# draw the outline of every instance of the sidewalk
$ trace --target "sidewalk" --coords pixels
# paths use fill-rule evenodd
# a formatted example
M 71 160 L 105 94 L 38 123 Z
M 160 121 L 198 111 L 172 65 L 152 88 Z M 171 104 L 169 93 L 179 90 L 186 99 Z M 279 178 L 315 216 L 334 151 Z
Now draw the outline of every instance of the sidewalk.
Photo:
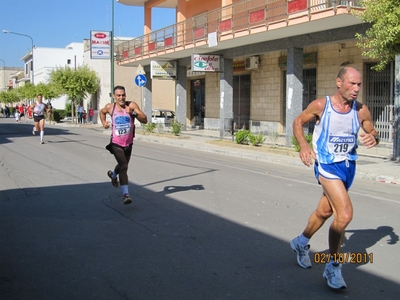
M 180 147 L 197 150 L 211 152 L 243 158 L 307 168 L 300 160 L 297 153 L 291 148 L 285 147 L 285 137 L 280 137 L 276 142 L 276 148 L 272 148 L 272 141 L 267 137 L 264 146 L 260 147 L 238 145 L 233 143 L 217 143 L 220 138 L 220 131 L 197 129 L 182 131 L 179 137 L 175 137 L 165 129 L 163 134 L 157 134 L 155 129 L 154 134 L 146 134 L 140 126 L 136 130 L 136 140 L 156 143 L 164 145 Z M 391 161 L 392 151 L 392 145 L 383 143 L 371 149 L 367 149 L 363 146 L 359 146 L 358 150 L 359 158 L 357 162 L 357 173 L 356 177 L 391 184 L 400 184 L 400 163 Z M 85 124 L 80 127 L 95 129 L 103 132 L 103 134 L 109 135 L 111 131 L 103 129 L 100 125 L 93 125 Z M 224 138 L 227 142 L 232 141 L 232 135 L 225 133 Z M 67 126 L 69 125 L 60 123 L 52 126 Z M 79 127 L 71 124 L 70 126 Z

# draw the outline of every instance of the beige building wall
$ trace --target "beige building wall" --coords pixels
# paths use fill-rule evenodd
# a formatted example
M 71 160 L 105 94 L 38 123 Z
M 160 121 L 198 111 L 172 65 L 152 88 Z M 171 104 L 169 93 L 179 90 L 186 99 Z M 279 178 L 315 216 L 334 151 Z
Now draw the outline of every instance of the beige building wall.
M 152 82 L 153 89 L 152 96 L 152 108 L 155 109 L 155 108 L 171 110 L 175 111 L 175 90 L 176 84 L 175 80 L 168 80 L 154 79 Z
M 143 103 L 143 93 L 142 88 L 137 86 L 134 81 L 136 76 L 137 68 L 135 67 L 127 67 L 115 65 L 115 70 L 114 85 L 120 85 L 125 86 L 127 94 L 127 101 L 135 101 L 142 109 Z M 167 109 L 175 111 L 175 80 L 166 80 L 152 79 L 152 109 L 157 108 Z
M 341 64 L 354 67 L 360 71 L 363 76 L 363 64 L 364 62 L 361 53 L 362 52 L 356 45 L 356 40 L 348 40 L 337 43 L 326 44 L 318 46 L 318 55 L 317 78 L 317 98 L 321 98 L 336 93 L 336 88 L 335 83 L 338 72 L 342 68 Z M 358 98 L 358 102 L 364 102 L 362 88 Z
M 214 118 L 219 119 L 220 117 L 220 73 L 213 73 L 209 72 L 211 73 L 206 73 L 205 80 L 205 118 Z
M 288 55 L 286 51 L 277 51 L 260 55 L 260 68 L 256 70 L 248 70 L 239 72 L 234 72 L 234 76 L 240 74 L 251 73 L 251 87 L 250 120 L 262 124 L 259 126 L 251 126 L 251 131 L 256 132 L 274 132 L 283 133 L 286 126 L 284 116 L 285 101 L 283 87 L 283 74 L 284 70 L 279 65 L 279 57 Z M 363 65 L 364 61 L 360 50 L 356 45 L 356 40 L 346 40 L 344 41 L 312 46 L 304 48 L 304 53 L 308 53 L 317 52 L 317 64 L 307 65 L 302 66 L 306 69 L 309 68 L 316 68 L 316 89 L 317 98 L 321 98 L 336 93 L 336 87 L 335 83 L 338 72 L 344 65 L 355 67 L 363 74 Z M 220 114 L 220 73 L 206 73 L 205 78 L 205 118 L 208 119 L 208 124 L 214 124 L 211 119 L 219 120 Z M 358 102 L 364 102 L 363 95 L 363 91 L 361 91 L 358 98 Z M 243 61 L 246 57 L 234 59 L 236 61 Z
M 260 69 L 252 71 L 251 78 L 252 83 L 251 90 L 251 98 L 250 115 L 252 121 L 261 121 L 280 122 L 281 111 L 282 105 L 281 106 L 282 88 L 282 71 L 278 64 L 278 60 L 281 52 L 266 53 L 260 57 L 261 65 Z

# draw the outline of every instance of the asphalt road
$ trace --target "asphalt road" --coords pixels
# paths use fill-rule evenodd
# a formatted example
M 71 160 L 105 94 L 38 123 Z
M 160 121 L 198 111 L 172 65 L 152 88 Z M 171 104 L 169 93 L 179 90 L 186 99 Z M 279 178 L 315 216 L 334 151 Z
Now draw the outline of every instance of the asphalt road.
M 322 276 L 324 265 L 315 263 L 311 269 L 304 270 L 297 265 L 294 253 L 289 246 L 289 241 L 301 232 L 321 193 L 320 187 L 316 183 L 311 169 L 267 163 L 139 141 L 135 145 L 129 169 L 130 191 L 133 201 L 130 205 L 123 205 L 121 191 L 112 186 L 106 174 L 115 164 L 114 158 L 104 148 L 109 138 L 100 131 L 87 128 L 65 128 L 57 126 L 47 126 L 45 138 L 46 144 L 40 145 L 38 136 L 31 136 L 32 124 L 17 124 L 0 118 L 0 299 L 97 299 L 184 299 L 357 299 L 400 299 L 399 258 L 400 249 L 399 238 L 400 232 L 398 187 L 360 179 L 355 182 L 350 192 L 355 211 L 354 218 L 347 230 L 343 250 L 358 256 L 358 263 L 345 265 L 342 270 L 349 289 L 338 292 L 328 288 Z M 313 238 L 311 244 L 312 254 L 326 251 L 329 221 Z

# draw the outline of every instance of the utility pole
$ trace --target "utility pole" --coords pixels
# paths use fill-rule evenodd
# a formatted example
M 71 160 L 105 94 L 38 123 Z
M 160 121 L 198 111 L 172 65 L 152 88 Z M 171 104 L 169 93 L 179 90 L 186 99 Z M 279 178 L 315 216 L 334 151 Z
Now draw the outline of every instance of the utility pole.
M 400 160 L 400 55 L 396 55 L 395 60 L 395 86 L 394 109 L 394 129 L 393 150 L 393 160 L 399 162 Z
M 110 92 L 111 102 L 115 101 L 114 100 L 112 96 L 113 95 L 114 83 L 114 0 L 110 0 L 112 1 L 112 27 L 110 37 L 110 71 L 111 69 L 110 75 L 111 79 L 110 86 Z

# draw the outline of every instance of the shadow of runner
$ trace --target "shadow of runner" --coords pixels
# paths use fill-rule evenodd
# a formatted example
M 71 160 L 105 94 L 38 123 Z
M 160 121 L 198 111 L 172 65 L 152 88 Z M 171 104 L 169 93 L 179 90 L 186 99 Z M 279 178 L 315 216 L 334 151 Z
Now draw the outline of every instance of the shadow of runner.
M 298 267 L 294 254 L 287 242 L 173 199 L 163 193 L 156 193 L 148 189 L 132 184 L 133 204 L 124 207 L 118 192 L 110 192 L 110 183 L 89 184 L 35 188 L 5 190 L 0 192 L 0 293 L 3 299 L 113 299 L 122 297 L 129 299 L 200 299 L 337 299 L 338 294 L 327 287 L 322 277 L 323 265 L 317 265 L 307 270 Z M 384 296 L 398 298 L 399 285 L 386 279 L 354 269 L 350 272 L 360 283 L 341 293 L 350 299 L 376 299 Z

